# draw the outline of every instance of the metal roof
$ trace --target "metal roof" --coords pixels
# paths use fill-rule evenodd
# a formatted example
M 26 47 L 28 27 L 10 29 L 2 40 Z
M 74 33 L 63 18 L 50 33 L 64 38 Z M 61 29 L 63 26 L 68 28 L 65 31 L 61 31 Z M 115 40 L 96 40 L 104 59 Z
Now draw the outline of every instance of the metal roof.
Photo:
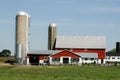
M 53 55 L 63 51 L 65 50 L 41 50 L 39 51 L 31 51 L 27 54 L 33 54 L 46 55 Z M 86 52 L 79 52 L 81 53 L 71 52 L 73 53 L 84 58 L 98 58 L 98 54 L 96 53 L 92 53 L 88 52 L 90 53 Z
M 55 49 L 56 48 L 86 48 L 86 49 L 90 48 L 91 50 L 91 48 L 98 49 L 102 49 L 100 48 L 105 49 L 106 47 L 106 40 L 105 36 L 57 36 L 56 41 Z
M 87 53 L 81 52 L 83 53 L 75 53 L 78 55 L 84 58 L 98 58 L 98 54 L 96 53 Z
M 30 17 L 31 16 L 27 13 L 23 11 L 20 11 L 16 14 L 18 15 L 22 15 Z
M 50 27 L 56 27 L 56 24 L 54 23 L 49 24 Z
M 38 51 L 31 51 L 27 54 L 42 54 L 40 55 L 44 54 L 48 55 L 55 54 L 61 52 L 60 50 L 42 50 Z

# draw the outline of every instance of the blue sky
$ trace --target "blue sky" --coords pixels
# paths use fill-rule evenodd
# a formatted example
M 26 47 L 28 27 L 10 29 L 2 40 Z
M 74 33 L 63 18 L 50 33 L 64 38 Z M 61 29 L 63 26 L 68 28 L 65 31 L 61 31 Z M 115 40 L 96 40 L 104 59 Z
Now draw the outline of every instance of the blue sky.
M 120 41 L 120 0 L 1 0 L 0 3 L 0 37 L 1 35 L 0 42 L 0 50 L 6 49 L 10 49 L 14 54 L 15 36 L 15 17 L 18 11 L 26 11 L 31 17 L 31 26 L 30 31 L 31 33 L 30 38 L 31 46 L 31 50 L 47 50 L 47 45 L 48 25 L 51 23 L 56 23 L 57 25 L 57 35 L 62 35 L 67 36 L 67 35 L 71 36 L 75 35 L 80 36 L 95 36 L 99 35 L 102 36 L 106 36 L 107 48 L 107 50 L 112 50 L 110 49 L 115 48 L 115 45 L 117 41 Z

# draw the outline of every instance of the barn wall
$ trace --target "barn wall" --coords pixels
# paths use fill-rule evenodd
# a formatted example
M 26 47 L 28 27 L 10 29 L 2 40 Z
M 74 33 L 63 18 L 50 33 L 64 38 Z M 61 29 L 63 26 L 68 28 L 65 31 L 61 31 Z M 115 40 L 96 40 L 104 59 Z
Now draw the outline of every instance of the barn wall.
M 89 52 L 98 53 L 98 58 L 100 59 L 104 59 L 106 55 L 105 50 L 106 49 L 66 49 L 71 51 L 74 52 Z M 64 50 L 64 48 L 56 48 L 56 50 Z
M 39 60 L 43 60 L 44 58 L 44 56 L 39 56 Z

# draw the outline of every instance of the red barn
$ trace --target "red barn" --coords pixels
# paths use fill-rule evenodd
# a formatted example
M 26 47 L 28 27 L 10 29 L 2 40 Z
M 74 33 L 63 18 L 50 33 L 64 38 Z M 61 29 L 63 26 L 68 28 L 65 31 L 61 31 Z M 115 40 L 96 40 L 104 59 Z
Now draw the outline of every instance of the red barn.
M 58 36 L 56 37 L 55 50 L 42 51 L 36 52 L 32 52 L 28 53 L 29 62 L 31 63 L 35 63 L 40 64 L 47 63 L 47 61 L 51 64 L 65 64 L 63 63 L 72 64 L 77 64 L 86 63 L 90 63 L 97 62 L 95 63 L 100 64 L 105 63 L 105 59 L 104 61 L 106 55 L 105 51 L 106 47 L 106 41 L 104 36 Z
M 55 50 L 65 50 L 66 49 L 71 51 L 72 52 L 77 52 L 77 53 L 81 52 L 85 52 L 89 54 L 90 53 L 97 53 L 98 55 L 98 63 L 106 63 L 104 61 L 106 54 L 105 56 L 106 52 L 105 54 L 106 46 L 106 40 L 104 36 L 57 36 L 56 39 Z
M 54 63 L 58 64 L 69 63 L 67 64 L 72 64 L 72 60 L 74 63 L 74 61 L 80 63 L 80 64 L 83 63 L 91 63 L 96 62 L 98 64 L 105 63 L 105 59 L 104 61 L 106 54 L 105 56 L 106 52 L 105 54 L 106 46 L 106 41 L 105 36 L 55 36 L 57 35 L 56 24 L 50 24 L 48 28 L 48 50 L 50 51 L 45 52 L 41 52 L 41 51 L 37 53 L 31 52 L 27 55 L 29 60 L 28 61 L 28 62 L 33 63 L 36 61 L 36 63 L 40 64 L 46 62 L 47 60 L 50 64 Z

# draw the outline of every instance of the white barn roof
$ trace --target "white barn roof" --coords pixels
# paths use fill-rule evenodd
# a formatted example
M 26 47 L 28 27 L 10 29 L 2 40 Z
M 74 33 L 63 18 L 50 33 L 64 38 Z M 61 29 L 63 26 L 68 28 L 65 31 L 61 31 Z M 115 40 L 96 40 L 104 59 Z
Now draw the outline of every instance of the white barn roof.
M 105 49 L 106 47 L 106 41 L 105 36 L 57 36 L 56 41 L 55 49 L 56 48 L 79 48 L 94 49 Z

